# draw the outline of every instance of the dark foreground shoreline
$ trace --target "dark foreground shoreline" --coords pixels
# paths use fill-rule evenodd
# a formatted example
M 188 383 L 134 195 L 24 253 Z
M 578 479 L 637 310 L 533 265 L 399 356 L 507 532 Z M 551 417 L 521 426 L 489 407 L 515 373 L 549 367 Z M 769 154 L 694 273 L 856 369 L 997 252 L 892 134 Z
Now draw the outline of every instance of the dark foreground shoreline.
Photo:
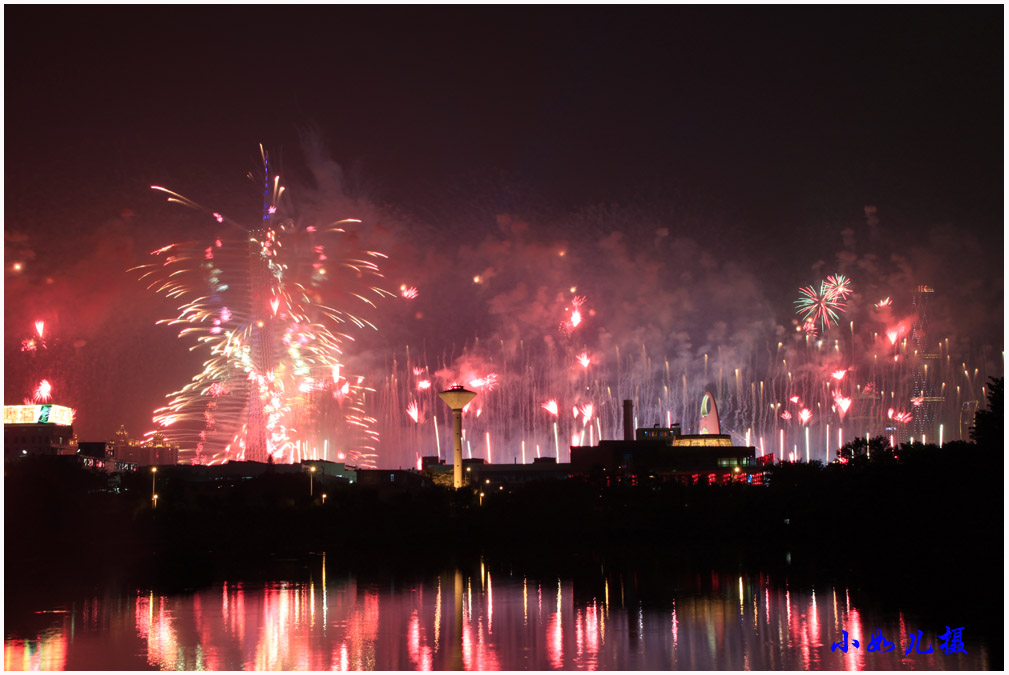
M 63 599 L 86 588 L 141 587 L 176 593 L 233 578 L 268 581 L 311 566 L 313 557 L 325 551 L 329 565 L 367 579 L 408 578 L 482 561 L 531 577 L 564 576 L 595 584 L 601 573 L 633 576 L 643 603 L 701 570 L 761 574 L 792 587 L 841 583 L 881 605 L 903 607 L 937 625 L 968 625 L 968 634 L 987 643 L 993 669 L 1003 668 L 1003 536 L 1001 455 L 966 444 L 919 450 L 914 457 L 849 466 L 784 465 L 771 469 L 768 486 L 681 486 L 664 484 L 603 487 L 588 479 L 543 483 L 487 495 L 481 506 L 476 495 L 434 487 L 422 490 L 373 490 L 321 482 L 328 499 L 309 498 L 302 476 L 272 475 L 217 486 L 163 483 L 160 508 L 151 510 L 146 476 L 124 481 L 120 494 L 102 491 L 100 478 L 71 466 L 55 467 L 42 461 L 5 465 L 5 605 L 14 608 L 40 595 Z

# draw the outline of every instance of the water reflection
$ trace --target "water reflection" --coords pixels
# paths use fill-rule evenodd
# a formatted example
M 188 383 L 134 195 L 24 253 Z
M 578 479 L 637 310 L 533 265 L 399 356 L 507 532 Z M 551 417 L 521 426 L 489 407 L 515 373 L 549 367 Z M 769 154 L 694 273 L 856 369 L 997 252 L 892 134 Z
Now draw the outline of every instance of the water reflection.
M 535 579 L 488 568 L 458 569 L 405 585 L 361 583 L 353 576 L 327 577 L 325 558 L 314 563 L 308 579 L 248 586 L 236 580 L 184 595 L 162 595 L 146 590 L 124 597 L 96 597 L 61 612 L 35 613 L 32 628 L 5 637 L 5 670 L 113 669 L 222 670 L 520 670 L 524 669 L 635 670 L 741 670 L 986 669 L 989 658 L 983 646 L 967 639 L 968 655 L 944 655 L 935 636 L 945 627 L 906 623 L 904 615 L 865 617 L 844 588 L 796 589 L 777 587 L 762 575 L 701 575 L 676 583 L 671 598 L 646 597 L 636 576 L 611 575 L 601 570 L 597 580 Z M 904 656 L 910 631 L 924 630 L 934 648 L 933 654 Z M 895 647 L 891 652 L 867 652 L 870 635 L 878 629 Z M 831 652 L 844 629 L 862 648 Z
M 66 658 L 68 638 L 65 624 L 70 620 L 65 618 L 59 626 L 55 626 L 40 633 L 33 639 L 5 639 L 4 660 L 4 670 L 64 670 L 66 666 Z

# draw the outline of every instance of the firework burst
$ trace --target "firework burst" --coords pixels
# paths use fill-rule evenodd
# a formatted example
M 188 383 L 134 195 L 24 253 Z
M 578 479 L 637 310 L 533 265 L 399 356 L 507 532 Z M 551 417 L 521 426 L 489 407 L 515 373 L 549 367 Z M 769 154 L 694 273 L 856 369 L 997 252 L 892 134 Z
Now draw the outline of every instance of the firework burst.
M 170 395 L 168 404 L 155 412 L 154 419 L 171 439 L 194 451 L 193 462 L 212 462 L 234 459 L 292 462 L 324 455 L 332 445 L 349 460 L 363 466 L 374 465 L 376 436 L 364 407 L 368 389 L 363 378 L 342 373 L 343 346 L 354 338 L 347 331 L 375 325 L 342 307 L 346 304 L 374 305 L 373 299 L 394 295 L 368 282 L 382 276 L 377 263 L 385 255 L 369 250 L 347 257 L 341 247 L 345 227 L 360 221 L 350 220 L 303 226 L 281 213 L 282 188 L 279 177 L 271 174 L 268 154 L 263 150 L 264 200 L 261 223 L 250 228 L 162 187 L 151 186 L 169 196 L 168 201 L 183 204 L 205 215 L 212 233 L 206 240 L 173 244 L 153 252 L 159 261 L 137 268 L 151 290 L 182 302 L 177 317 L 158 322 L 180 326 L 179 334 L 210 354 L 201 370 L 186 387 Z
M 837 288 L 823 281 L 818 292 L 811 285 L 799 289 L 800 296 L 794 303 L 796 307 L 796 313 L 802 315 L 804 325 L 819 326 L 820 331 L 825 331 L 830 325 L 837 325 L 839 318 L 839 313 L 845 309 L 844 295 L 838 295 Z
M 52 386 L 48 380 L 44 379 L 39 382 L 39 383 L 33 392 L 32 402 L 37 403 L 44 403 L 52 400 Z
M 843 396 L 840 392 L 834 392 L 833 396 L 834 404 L 834 408 L 841 418 L 843 420 L 852 402 L 851 398 Z
M 844 274 L 835 274 L 827 277 L 825 281 L 821 283 L 821 293 L 841 301 L 847 300 L 848 296 L 852 294 L 851 281 Z
M 586 298 L 581 296 L 572 297 L 570 310 L 566 307 L 565 311 L 570 311 L 570 316 L 560 324 L 559 330 L 566 336 L 570 336 L 577 327 L 582 324 L 584 317 L 581 308 L 585 303 Z

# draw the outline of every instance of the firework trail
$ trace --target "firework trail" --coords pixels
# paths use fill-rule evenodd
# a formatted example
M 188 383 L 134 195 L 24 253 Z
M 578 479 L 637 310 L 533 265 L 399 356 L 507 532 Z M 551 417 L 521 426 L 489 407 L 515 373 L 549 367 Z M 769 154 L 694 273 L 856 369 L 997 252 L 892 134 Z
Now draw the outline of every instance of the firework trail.
M 210 235 L 204 240 L 170 244 L 151 253 L 159 261 L 137 268 L 149 289 L 182 302 L 176 317 L 158 322 L 180 327 L 179 334 L 209 355 L 201 372 L 180 390 L 170 394 L 168 404 L 155 411 L 154 422 L 165 428 L 165 437 L 193 451 L 192 461 L 199 463 L 239 460 L 295 462 L 307 458 L 335 458 L 341 455 L 359 466 L 375 465 L 377 434 L 365 407 L 370 390 L 362 377 L 343 373 L 343 346 L 354 339 L 349 331 L 375 327 L 370 321 L 344 308 L 348 304 L 374 306 L 373 299 L 394 295 L 369 282 L 382 277 L 377 262 L 386 256 L 373 250 L 346 256 L 341 237 L 357 220 L 298 224 L 283 210 L 281 178 L 271 173 L 268 154 L 263 149 L 263 205 L 261 222 L 250 228 L 160 186 L 151 187 L 168 195 L 168 201 L 183 204 L 205 215 Z

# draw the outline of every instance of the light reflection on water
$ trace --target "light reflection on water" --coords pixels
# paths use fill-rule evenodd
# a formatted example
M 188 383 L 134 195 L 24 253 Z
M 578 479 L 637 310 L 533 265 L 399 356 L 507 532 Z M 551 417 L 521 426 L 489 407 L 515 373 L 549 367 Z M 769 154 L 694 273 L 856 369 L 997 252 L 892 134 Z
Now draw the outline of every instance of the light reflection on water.
M 454 570 L 410 584 L 361 585 L 354 577 L 327 578 L 324 556 L 307 582 L 282 582 L 253 586 L 233 581 L 187 594 L 161 595 L 146 590 L 127 597 L 93 598 L 62 613 L 40 614 L 43 626 L 30 635 L 5 636 L 4 670 L 119 669 L 212 670 L 516 670 L 531 669 L 628 670 L 987 669 L 987 651 L 965 634 L 968 655 L 942 653 L 936 635 L 946 627 L 910 625 L 900 613 L 895 620 L 863 616 L 844 587 L 797 590 L 776 587 L 763 576 L 712 575 L 709 582 L 677 590 L 666 606 L 636 598 L 637 578 L 599 576 L 598 583 L 510 576 L 481 565 L 478 570 Z M 905 655 L 910 633 L 922 629 L 934 653 Z M 867 652 L 870 635 L 878 629 L 896 647 L 890 652 Z M 831 644 L 840 640 L 843 629 L 861 648 L 831 652 Z

